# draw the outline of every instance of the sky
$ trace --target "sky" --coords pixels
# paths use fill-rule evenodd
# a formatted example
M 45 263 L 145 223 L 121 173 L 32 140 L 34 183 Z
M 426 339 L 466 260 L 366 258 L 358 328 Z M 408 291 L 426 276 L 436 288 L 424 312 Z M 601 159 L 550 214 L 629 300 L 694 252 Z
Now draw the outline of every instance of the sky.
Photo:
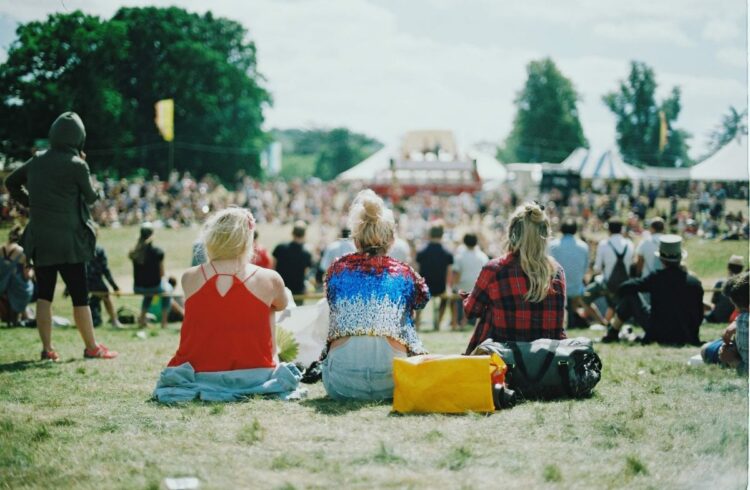
M 644 61 L 656 71 L 658 99 L 666 96 L 674 85 L 682 89 L 683 110 L 675 126 L 692 133 L 690 155 L 695 158 L 706 151 L 707 136 L 731 105 L 741 110 L 748 106 L 747 63 L 747 3 L 743 0 L 536 0 L 514 1 L 484 0 L 218 0 L 209 4 L 213 13 L 242 22 L 258 47 L 258 67 L 275 102 L 266 112 L 266 127 L 348 127 L 392 144 L 409 129 L 452 129 L 462 148 L 480 142 L 501 143 L 510 131 L 515 112 L 513 101 L 526 80 L 526 65 L 532 60 L 551 57 L 580 93 L 579 111 L 584 133 L 593 147 L 604 149 L 615 145 L 615 119 L 601 101 L 602 95 L 617 88 L 619 80 L 627 76 L 630 60 Z M 65 0 L 0 0 L 0 60 L 4 60 L 16 23 L 45 18 L 49 13 L 77 10 L 109 18 L 120 6 L 177 5 L 195 12 L 205 12 L 207 3 L 196 0 L 169 1 Z

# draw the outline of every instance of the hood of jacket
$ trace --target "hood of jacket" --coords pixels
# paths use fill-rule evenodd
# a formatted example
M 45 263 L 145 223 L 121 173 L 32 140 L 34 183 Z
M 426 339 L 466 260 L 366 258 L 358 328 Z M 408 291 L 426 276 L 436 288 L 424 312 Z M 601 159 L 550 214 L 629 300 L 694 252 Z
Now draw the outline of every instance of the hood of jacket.
M 81 119 L 75 112 L 65 112 L 56 119 L 50 128 L 49 135 L 50 147 L 57 149 L 66 149 L 78 151 L 82 150 L 86 136 L 85 128 Z

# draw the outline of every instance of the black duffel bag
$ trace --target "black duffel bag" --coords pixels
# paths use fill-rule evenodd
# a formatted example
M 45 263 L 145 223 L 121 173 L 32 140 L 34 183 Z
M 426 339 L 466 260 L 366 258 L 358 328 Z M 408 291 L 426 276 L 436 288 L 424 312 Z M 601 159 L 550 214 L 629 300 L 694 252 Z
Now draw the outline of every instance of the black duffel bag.
M 475 348 L 471 355 L 487 355 L 494 352 L 500 355 L 508 366 L 505 383 L 523 399 L 579 398 L 589 396 L 601 377 L 602 362 L 593 349 L 593 341 L 584 337 L 563 340 L 541 339 L 530 342 L 498 342 L 488 339 Z

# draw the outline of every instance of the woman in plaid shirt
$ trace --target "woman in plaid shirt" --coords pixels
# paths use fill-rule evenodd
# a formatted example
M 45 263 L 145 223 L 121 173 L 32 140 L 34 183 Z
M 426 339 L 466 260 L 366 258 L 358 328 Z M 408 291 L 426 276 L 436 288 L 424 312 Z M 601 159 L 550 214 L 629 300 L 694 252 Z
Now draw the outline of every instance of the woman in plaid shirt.
M 464 309 L 467 317 L 480 318 L 467 349 L 468 354 L 479 344 L 489 338 L 498 341 L 531 341 L 540 338 L 565 339 L 566 335 L 563 326 L 566 292 L 565 279 L 562 267 L 551 257 L 546 254 L 546 241 L 549 234 L 550 224 L 542 206 L 535 203 L 528 203 L 517 208 L 510 219 L 508 240 L 505 246 L 505 253 L 484 266 L 471 293 L 464 299 Z

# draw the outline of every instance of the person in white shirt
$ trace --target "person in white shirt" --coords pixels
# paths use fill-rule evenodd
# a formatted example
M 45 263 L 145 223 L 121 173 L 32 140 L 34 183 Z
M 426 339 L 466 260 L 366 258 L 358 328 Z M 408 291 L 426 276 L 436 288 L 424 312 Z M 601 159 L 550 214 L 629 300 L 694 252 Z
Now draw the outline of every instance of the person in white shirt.
M 488 256 L 479 248 L 477 235 L 473 233 L 466 233 L 463 238 L 464 247 L 460 248 L 456 255 L 452 269 L 453 278 L 451 282 L 454 286 L 456 292 L 471 292 L 483 267 L 489 260 Z M 455 330 L 459 325 L 459 311 L 463 310 L 461 300 L 457 300 L 462 306 L 454 306 L 453 310 L 452 327 Z M 463 327 L 467 324 L 467 318 L 463 316 L 460 322 L 460 326 Z
M 659 249 L 659 240 L 664 231 L 664 222 L 662 218 L 656 217 L 651 220 L 649 228 L 650 230 L 649 236 L 643 238 L 637 247 L 635 253 L 636 257 L 635 262 L 636 275 L 639 277 L 645 277 L 652 273 L 663 268 L 661 261 L 656 254 Z
M 356 248 L 350 236 L 351 233 L 349 227 L 343 227 L 341 230 L 341 237 L 330 244 L 325 248 L 320 261 L 320 268 L 325 276 L 330 265 L 338 258 L 356 251 Z
M 592 308 L 586 310 L 594 314 L 595 319 L 603 325 L 607 325 L 614 314 L 614 310 L 617 305 L 618 299 L 615 292 L 619 284 L 611 284 L 610 278 L 618 261 L 618 256 L 622 257 L 622 261 L 625 267 L 625 277 L 621 278 L 624 282 L 628 277 L 629 266 L 633 263 L 633 258 L 635 254 L 635 247 L 632 241 L 622 235 L 623 223 L 619 218 L 611 218 L 607 225 L 610 237 L 599 242 L 597 248 L 593 271 L 598 276 L 587 286 L 584 296 L 584 302 Z M 607 298 L 608 308 L 603 318 L 594 302 L 601 297 Z
M 393 244 L 390 249 L 387 255 L 406 264 L 411 264 L 411 249 L 407 241 L 400 237 L 396 235 Z

